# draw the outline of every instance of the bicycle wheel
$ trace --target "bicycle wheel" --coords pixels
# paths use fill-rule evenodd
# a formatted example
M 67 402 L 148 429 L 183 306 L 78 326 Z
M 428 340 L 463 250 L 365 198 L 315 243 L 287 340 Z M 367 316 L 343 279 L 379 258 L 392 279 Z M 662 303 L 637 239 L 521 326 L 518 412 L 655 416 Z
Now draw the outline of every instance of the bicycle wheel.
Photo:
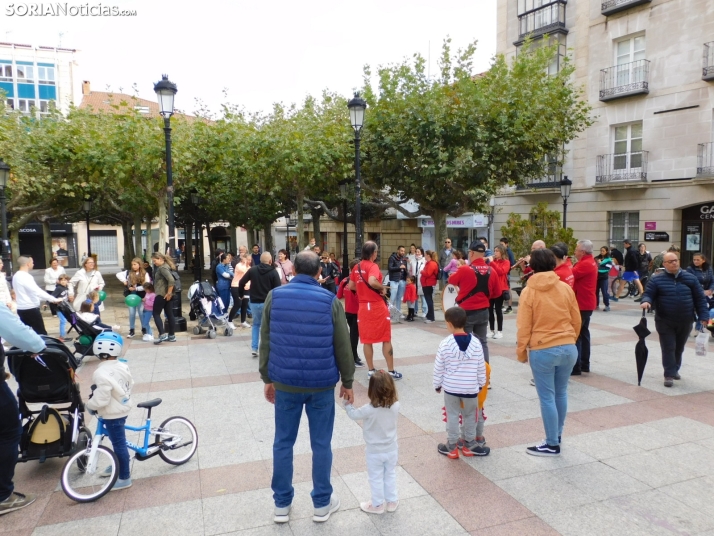
M 161 444 L 161 448 L 159 452 L 160 457 L 166 462 L 173 465 L 180 465 L 186 463 L 193 455 L 197 448 L 198 438 L 196 430 L 193 424 L 188 420 L 182 417 L 175 416 L 167 419 L 161 424 L 157 431 L 155 440 L 157 444 Z
M 95 470 L 91 474 L 86 470 L 88 451 L 80 451 L 76 453 L 66 462 L 61 475 L 61 486 L 67 496 L 76 502 L 92 502 L 102 497 L 112 489 L 118 477 L 118 461 L 114 453 L 109 448 L 100 445 L 95 453 L 97 457 Z M 107 467 L 111 467 L 111 477 L 102 476 Z
M 79 470 L 84 471 L 86 468 L 87 463 L 87 459 L 86 450 L 90 447 L 91 443 L 92 436 L 90 432 L 86 427 L 82 427 L 79 432 L 77 442 L 74 448 L 73 453 L 84 452 L 85 456 L 77 458 L 77 465 Z

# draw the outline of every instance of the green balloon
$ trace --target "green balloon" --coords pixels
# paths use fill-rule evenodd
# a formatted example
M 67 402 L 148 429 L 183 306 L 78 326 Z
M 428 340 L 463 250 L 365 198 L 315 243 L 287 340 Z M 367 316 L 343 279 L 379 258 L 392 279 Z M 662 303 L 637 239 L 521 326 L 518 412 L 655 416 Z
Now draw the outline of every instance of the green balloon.
M 87 346 L 91 344 L 92 342 L 92 338 L 86 335 L 81 335 L 79 338 L 79 343 L 84 346 Z
M 105 291 L 101 290 L 98 293 L 99 298 L 100 302 L 102 302 L 106 299 L 107 295 Z
M 125 299 L 125 304 L 130 307 L 138 307 L 141 303 L 141 297 L 135 294 L 129 294 Z

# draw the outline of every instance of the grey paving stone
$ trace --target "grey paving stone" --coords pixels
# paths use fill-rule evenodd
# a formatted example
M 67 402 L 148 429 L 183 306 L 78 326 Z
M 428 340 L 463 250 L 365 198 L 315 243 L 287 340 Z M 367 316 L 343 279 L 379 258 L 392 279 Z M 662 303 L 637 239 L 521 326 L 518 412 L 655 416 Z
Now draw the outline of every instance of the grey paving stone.
M 263 459 L 257 446 L 254 439 L 246 439 L 241 441 L 230 441 L 225 443 L 205 444 L 199 443 L 199 448 L 197 454 L 200 468 L 205 469 L 209 468 L 243 463 Z
M 165 505 L 149 508 L 129 511 L 122 514 L 118 536 L 131 536 L 139 534 L 204 535 L 204 524 L 201 500 L 185 502 Z
M 689 418 L 679 416 L 650 422 L 645 425 L 664 434 L 678 437 L 685 442 L 714 438 L 714 427 Z
M 714 477 L 707 476 L 659 488 L 659 491 L 701 512 L 708 512 L 711 514 L 714 503 Z
M 558 508 L 544 513 L 539 516 L 547 523 L 564 536 L 591 536 L 595 534 L 604 535 L 631 536 L 651 536 L 651 532 L 626 518 L 621 510 L 614 506 L 600 502 L 596 502 L 579 506 L 566 508 Z
M 91 520 L 81 520 L 36 527 L 32 533 L 35 536 L 65 536 L 69 535 L 76 536 L 116 536 L 119 532 L 122 515 L 123 514 L 120 513 L 111 515 L 91 518 Z
M 583 492 L 576 487 L 558 478 L 548 471 L 510 478 L 505 480 L 499 480 L 496 484 L 524 506 L 537 515 L 541 515 L 550 511 L 595 502 L 595 498 Z
M 703 440 L 694 442 L 700 445 L 710 449 L 710 450 L 714 450 L 714 438 L 711 438 Z
M 310 494 L 313 488 L 313 481 L 307 481 L 294 484 L 295 493 L 292 505 L 291 516 L 291 520 L 303 519 L 312 517 L 314 513 L 314 505 Z M 337 496 L 340 500 L 340 510 L 343 511 L 359 508 L 359 502 L 357 498 L 350 490 L 340 476 L 331 476 L 331 482 L 333 489 L 333 494 Z M 273 508 L 272 494 L 270 504 L 264 506 L 267 508 Z
M 633 445 L 646 451 L 657 449 L 679 443 L 685 442 L 686 440 L 674 434 L 668 434 L 644 424 L 638 424 L 609 430 L 602 433 L 607 437 L 616 439 Z
M 603 500 L 623 495 L 650 490 L 649 486 L 600 462 L 594 462 L 551 471 L 552 474 L 598 500 Z
M 203 500 L 203 521 L 206 536 L 247 529 L 263 526 L 273 525 L 273 511 L 272 490 L 266 489 L 253 490 L 241 493 L 212 497 Z
M 634 520 L 639 525 L 647 527 L 652 535 L 659 534 L 665 535 L 678 534 L 697 534 L 705 530 L 710 530 L 714 528 L 714 518 L 711 514 L 711 508 L 701 511 L 690 506 L 685 502 L 681 502 L 658 490 L 651 490 L 609 500 L 604 503 L 615 506 L 624 512 L 630 520 Z
M 642 453 L 644 450 L 632 444 L 621 440 L 614 437 L 610 437 L 601 432 L 593 432 L 574 436 L 567 436 L 564 440 L 564 447 L 573 447 L 586 454 L 596 459 L 601 460 L 636 453 Z M 566 422 L 566 433 L 567 431 L 567 420 Z
M 467 533 L 459 523 L 431 496 L 426 495 L 400 501 L 398 509 L 394 512 L 381 515 L 372 515 L 360 512 L 361 516 L 369 516 L 372 522 L 382 535 L 397 536 L 434 535 L 432 534 L 466 535 Z
M 359 502 L 365 502 L 371 500 L 371 494 L 367 472 L 346 474 L 340 476 L 351 492 Z M 401 500 L 429 494 L 417 483 L 401 466 L 397 466 L 396 472 L 398 496 Z
M 289 536 L 293 534 L 289 523 L 276 524 L 274 522 L 272 525 L 268 525 L 255 528 L 232 532 L 225 533 L 221 536 Z
M 340 534 L 347 534 L 350 536 L 370 536 L 379 535 L 380 533 L 368 515 L 355 509 L 349 510 L 341 509 L 331 515 L 327 521 L 322 523 L 317 523 L 313 522 L 311 517 L 307 518 L 298 519 L 289 523 L 293 535 L 298 536 L 332 536 Z
M 603 462 L 617 470 L 645 483 L 654 488 L 676 483 L 703 476 L 700 471 L 690 469 L 682 465 L 679 460 L 663 455 L 660 450 L 654 450 L 606 459 Z

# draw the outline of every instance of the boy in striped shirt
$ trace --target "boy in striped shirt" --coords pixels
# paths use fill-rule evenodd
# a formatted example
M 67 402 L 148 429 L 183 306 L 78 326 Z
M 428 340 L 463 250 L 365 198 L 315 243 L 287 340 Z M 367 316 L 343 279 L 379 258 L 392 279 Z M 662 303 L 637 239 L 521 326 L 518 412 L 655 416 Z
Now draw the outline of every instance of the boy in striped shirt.
M 451 334 L 440 343 L 436 356 L 433 377 L 433 385 L 437 393 L 444 392 L 446 419 L 447 443 L 438 445 L 438 452 L 452 459 L 458 459 L 460 447 L 464 456 L 487 456 L 491 449 L 485 446 L 483 435 L 484 416 L 479 407 L 478 394 L 487 383 L 486 365 L 480 340 L 464 331 L 467 317 L 465 310 L 458 307 L 452 307 L 445 312 L 446 325 Z M 459 445 L 459 416 L 462 421 L 463 444 Z

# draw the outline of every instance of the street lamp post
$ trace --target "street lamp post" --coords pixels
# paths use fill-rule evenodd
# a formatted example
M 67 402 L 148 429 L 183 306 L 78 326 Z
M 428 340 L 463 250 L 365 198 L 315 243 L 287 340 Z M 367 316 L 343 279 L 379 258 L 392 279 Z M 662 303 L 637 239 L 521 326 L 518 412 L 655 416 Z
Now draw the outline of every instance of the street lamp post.
M 367 104 L 365 100 L 361 98 L 357 91 L 352 99 L 348 102 L 348 107 L 350 114 L 351 123 L 355 133 L 354 146 L 355 144 L 355 192 L 356 196 L 355 203 L 355 244 L 356 258 L 361 258 L 362 242 L 363 238 L 362 233 L 361 210 L 361 189 L 360 166 L 360 135 L 364 120 L 364 117 Z
M 495 218 L 495 207 L 496 201 L 495 196 L 492 195 L 489 200 L 489 206 L 490 208 L 488 217 L 489 227 L 489 244 L 495 244 L 494 220 Z
M 176 251 L 175 234 L 173 195 L 172 157 L 171 150 L 171 132 L 170 119 L 174 112 L 174 98 L 177 91 L 177 87 L 175 83 L 170 82 L 167 75 L 162 75 L 162 80 L 154 85 L 154 90 L 157 95 L 159 104 L 160 112 L 164 120 L 164 127 L 166 150 L 167 193 L 168 208 L 169 240 L 170 255 L 174 256 Z
M 10 167 L 0 159 L 0 205 L 2 232 L 2 258 L 8 278 L 12 277 L 12 260 L 8 235 L 6 205 L 6 199 L 5 190 L 9 179 Z
M 567 201 L 570 195 L 572 185 L 572 181 L 567 178 L 569 177 L 564 176 L 560 183 L 560 188 L 561 196 L 563 200 L 563 228 L 567 228 Z
M 342 278 L 345 278 L 349 276 L 348 257 L 347 222 L 347 195 L 348 181 L 344 180 L 339 183 L 340 192 L 343 202 L 343 247 L 342 245 L 343 255 Z
M 88 199 L 83 202 L 83 208 L 86 215 L 87 249 L 87 258 L 92 256 L 91 248 L 90 231 L 90 213 L 92 209 L 92 201 Z
M 191 197 L 192 204 L 194 205 L 194 221 L 195 247 L 193 256 L 194 272 L 194 281 L 201 281 L 202 273 L 203 258 L 201 254 L 201 227 L 198 216 L 198 208 L 200 201 L 200 197 L 196 194 L 192 192 Z

